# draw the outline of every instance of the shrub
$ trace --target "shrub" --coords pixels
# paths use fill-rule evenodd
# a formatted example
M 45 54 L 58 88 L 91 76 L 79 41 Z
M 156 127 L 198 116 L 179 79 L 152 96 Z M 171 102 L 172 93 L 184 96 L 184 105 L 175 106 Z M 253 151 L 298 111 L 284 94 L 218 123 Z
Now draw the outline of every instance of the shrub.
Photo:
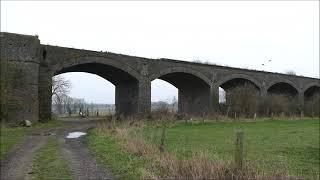
M 305 103 L 304 110 L 306 115 L 312 117 L 320 117 L 320 93 L 318 93 L 314 94 L 314 95 L 310 97 L 305 99 Z
M 287 96 L 285 95 L 273 94 L 268 96 L 266 100 L 266 104 L 268 109 L 269 115 L 274 114 L 274 115 L 283 116 L 285 115 L 290 116 L 297 115 L 299 112 L 299 106 L 298 99 L 295 97 Z
M 236 113 L 241 116 L 248 117 L 254 116 L 252 115 L 257 112 L 257 109 L 259 100 L 259 96 L 258 92 L 254 86 L 250 84 L 244 84 L 246 85 L 236 87 L 231 90 L 227 92 L 226 97 L 227 105 L 230 110 L 232 113 Z
M 231 117 L 240 117 L 251 118 L 255 117 L 256 113 L 262 116 L 296 116 L 300 114 L 301 108 L 297 96 L 293 96 L 282 94 L 269 94 L 266 96 L 260 96 L 259 92 L 253 85 L 249 84 L 244 84 L 243 86 L 239 86 L 229 90 L 226 94 L 226 103 L 218 105 L 218 113 L 221 113 Z M 312 97 L 311 100 L 307 102 L 305 108 L 309 109 L 308 112 L 309 116 L 313 112 L 314 115 L 319 114 L 319 107 L 319 97 Z

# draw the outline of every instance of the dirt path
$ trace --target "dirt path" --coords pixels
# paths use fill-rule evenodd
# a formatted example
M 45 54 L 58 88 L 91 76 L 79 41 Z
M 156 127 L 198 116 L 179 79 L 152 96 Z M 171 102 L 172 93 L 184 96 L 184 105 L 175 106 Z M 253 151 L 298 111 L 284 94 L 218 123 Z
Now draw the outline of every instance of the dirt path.
M 67 163 L 71 171 L 73 179 L 81 180 L 84 179 L 112 179 L 111 173 L 99 167 L 94 157 L 90 154 L 86 145 L 84 141 L 84 137 L 72 139 L 67 139 L 66 137 L 69 132 L 78 131 L 85 132 L 89 129 L 95 127 L 97 121 L 80 121 L 78 122 L 72 121 L 70 122 L 65 122 L 66 125 L 71 125 L 64 128 L 56 129 L 51 129 L 48 134 L 48 130 L 44 131 L 40 131 L 32 135 L 28 136 L 24 142 L 16 146 L 1 162 L 1 179 L 11 180 L 21 179 L 25 179 L 32 166 L 32 161 L 35 154 L 38 149 L 47 142 L 49 136 L 58 138 L 59 146 L 62 156 Z
M 1 177 L 0 179 L 11 180 L 24 179 L 30 168 L 35 153 L 41 146 L 45 144 L 47 137 L 45 136 L 28 136 L 24 142 L 14 147 L 14 150 L 9 153 L 1 162 Z
M 83 132 L 87 132 L 91 128 L 95 127 L 94 123 L 84 123 L 83 125 L 75 127 L 70 130 L 59 132 L 58 138 L 61 149 L 62 154 L 68 165 L 72 173 L 73 178 L 81 180 L 94 179 L 112 179 L 111 174 L 103 169 L 99 168 L 95 159 L 89 152 L 87 147 L 84 141 L 85 137 L 83 136 L 79 138 L 69 139 L 65 138 L 68 134 L 70 132 L 78 131 Z

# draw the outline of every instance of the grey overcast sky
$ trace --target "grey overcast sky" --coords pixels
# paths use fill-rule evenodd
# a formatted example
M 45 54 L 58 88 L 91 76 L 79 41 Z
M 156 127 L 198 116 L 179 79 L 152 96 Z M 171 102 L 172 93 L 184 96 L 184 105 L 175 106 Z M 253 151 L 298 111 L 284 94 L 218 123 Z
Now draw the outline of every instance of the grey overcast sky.
M 74 1 L 65 2 L 59 1 L 45 2 L 1 1 L 1 31 L 33 35 L 38 34 L 42 44 L 47 44 L 101 51 L 105 51 L 154 58 L 170 58 L 188 61 L 199 60 L 212 62 L 217 64 L 243 68 L 248 68 L 283 73 L 290 70 L 294 71 L 299 75 L 314 77 L 319 77 L 319 1 L 242 1 L 228 1 L 224 2 L 214 1 L 188 1 L 184 2 L 180 1 L 173 2 L 167 1 L 158 2 L 154 1 L 127 2 L 97 1 L 93 2 L 85 1 L 78 2 Z M 107 81 L 95 75 L 90 75 L 82 73 L 68 73 L 62 75 L 71 81 L 73 87 L 70 96 L 75 97 L 84 97 L 88 102 L 105 103 L 114 103 L 114 86 Z M 177 95 L 177 89 L 162 80 L 154 80 L 152 84 L 152 101 L 168 100 Z M 269 58 L 273 60 L 268 63 Z

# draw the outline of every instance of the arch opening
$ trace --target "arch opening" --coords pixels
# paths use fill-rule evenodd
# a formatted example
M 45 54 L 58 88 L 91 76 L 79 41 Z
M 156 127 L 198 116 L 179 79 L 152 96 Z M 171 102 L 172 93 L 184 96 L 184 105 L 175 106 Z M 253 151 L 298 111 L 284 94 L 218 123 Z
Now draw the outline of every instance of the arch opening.
M 177 111 L 179 114 L 190 115 L 200 115 L 204 113 L 208 112 L 210 104 L 210 85 L 205 81 L 199 77 L 195 75 L 189 73 L 183 72 L 174 72 L 166 74 L 156 78 L 169 83 L 177 89 Z
M 99 117 L 109 115 L 113 115 L 115 112 L 115 86 L 111 83 L 105 79 L 97 75 L 91 73 L 77 72 L 66 72 L 52 77 L 52 83 L 53 81 L 52 90 L 52 113 L 59 117 L 80 117 L 78 116 L 87 117 Z
M 224 114 L 227 116 L 242 116 L 246 117 L 251 116 L 258 111 L 259 98 L 260 94 L 260 88 L 253 82 L 247 79 L 241 78 L 234 78 L 222 83 L 219 88 L 219 109 L 220 113 Z
M 178 90 L 176 87 L 169 83 L 160 79 L 156 79 L 151 82 L 151 111 L 157 111 L 162 109 L 160 108 L 165 108 L 170 112 L 174 113 L 178 112 Z
M 52 77 L 63 73 L 74 72 L 81 72 L 94 74 L 99 76 L 113 84 L 115 87 L 115 109 L 117 117 L 126 116 L 130 116 L 138 112 L 139 88 L 139 81 L 134 76 L 123 70 L 113 66 L 100 63 L 85 63 L 81 64 L 72 65 L 55 70 L 52 74 L 44 67 L 39 69 L 41 73 L 39 83 L 39 117 L 42 119 L 49 119 L 51 116 L 51 107 L 52 101 L 51 97 L 52 87 Z
M 253 82 L 247 79 L 241 78 L 236 78 L 229 80 L 221 84 L 220 87 L 226 91 L 231 91 L 236 88 L 238 87 L 249 86 L 250 86 L 259 92 L 260 90 L 260 88 Z
M 313 117 L 320 117 L 320 87 L 318 86 L 312 86 L 305 90 L 304 95 L 304 109 L 305 115 Z
M 280 82 L 274 84 L 267 89 L 267 94 L 268 98 L 267 98 L 266 102 L 268 109 L 267 108 L 268 113 L 271 113 L 271 116 L 275 115 L 284 116 L 284 115 L 293 116 L 298 115 L 300 112 L 299 98 L 298 94 L 299 94 L 297 89 L 290 84 L 285 82 Z
M 268 94 L 281 95 L 288 96 L 292 98 L 296 97 L 298 94 L 298 90 L 296 88 L 289 84 L 285 82 L 278 82 L 280 83 L 276 83 L 269 87 L 267 91 Z
M 115 67 L 104 64 L 94 63 L 88 63 L 84 64 L 80 64 L 63 68 L 55 73 L 55 75 L 68 72 L 84 72 L 88 73 L 95 74 L 107 80 L 112 83 L 115 87 L 115 107 L 116 115 L 119 116 L 123 115 L 124 116 L 129 116 L 135 114 L 138 110 L 138 83 L 139 83 L 137 79 L 128 73 L 122 70 Z
M 126 83 L 137 83 L 138 81 L 137 79 L 128 73 L 122 70 L 115 67 L 103 64 L 97 63 L 87 63 L 83 64 L 80 64 L 67 67 L 61 69 L 55 72 L 54 75 L 58 75 L 63 73 L 72 72 L 84 72 L 88 73 L 95 74 L 107 80 L 113 84 L 116 85 Z

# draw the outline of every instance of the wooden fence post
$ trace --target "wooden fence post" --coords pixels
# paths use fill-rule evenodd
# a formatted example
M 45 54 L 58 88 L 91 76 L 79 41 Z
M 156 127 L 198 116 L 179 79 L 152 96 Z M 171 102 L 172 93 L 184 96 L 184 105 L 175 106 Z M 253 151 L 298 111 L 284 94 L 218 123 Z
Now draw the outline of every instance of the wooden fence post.
M 166 136 L 165 138 L 166 132 L 166 125 L 163 121 L 162 128 L 161 136 L 159 149 L 161 153 L 164 152 L 164 144 L 165 140 Z
M 244 135 L 243 131 L 237 131 L 236 133 L 235 150 L 235 164 L 237 169 L 242 169 L 243 165 L 244 148 L 243 145 Z

